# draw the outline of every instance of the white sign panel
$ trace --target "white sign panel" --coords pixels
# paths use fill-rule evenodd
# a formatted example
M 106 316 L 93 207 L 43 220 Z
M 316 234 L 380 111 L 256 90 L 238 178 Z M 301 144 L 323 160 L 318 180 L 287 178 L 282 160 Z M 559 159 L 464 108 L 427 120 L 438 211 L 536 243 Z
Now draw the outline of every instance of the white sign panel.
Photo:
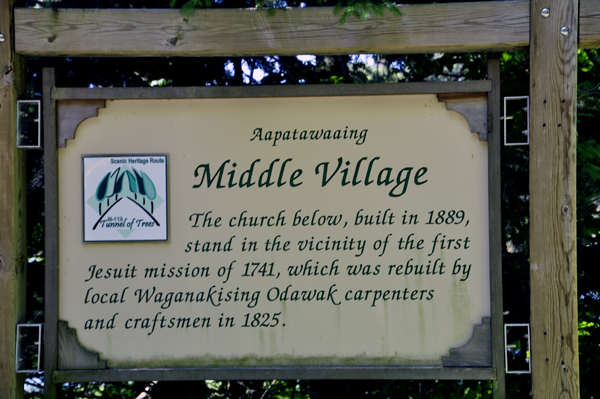
M 167 161 L 166 156 L 133 156 L 83 156 L 84 241 L 140 241 L 167 240 Z
M 163 100 L 114 100 L 78 127 L 76 138 L 59 151 L 60 280 L 59 319 L 67 321 L 85 347 L 98 353 L 110 367 L 159 367 L 353 365 L 440 366 L 450 350 L 466 344 L 483 317 L 490 317 L 487 174 L 487 143 L 480 141 L 463 116 L 448 109 L 435 95 L 402 96 Z M 111 217 L 123 217 L 124 227 L 98 229 L 102 225 L 99 188 L 106 175 L 112 185 L 129 172 L 135 180 L 152 181 L 155 193 L 153 209 L 138 200 L 121 200 L 132 207 Z M 129 160 L 165 159 L 155 153 L 168 155 L 169 182 L 163 163 L 129 164 Z M 156 226 L 134 224 L 128 238 L 119 231 L 134 220 L 157 221 Z M 167 238 L 166 216 L 169 220 L 168 241 L 145 242 L 136 240 Z M 81 224 L 85 224 L 85 239 L 110 242 L 83 242 Z M 82 199 L 72 193 L 84 192 Z

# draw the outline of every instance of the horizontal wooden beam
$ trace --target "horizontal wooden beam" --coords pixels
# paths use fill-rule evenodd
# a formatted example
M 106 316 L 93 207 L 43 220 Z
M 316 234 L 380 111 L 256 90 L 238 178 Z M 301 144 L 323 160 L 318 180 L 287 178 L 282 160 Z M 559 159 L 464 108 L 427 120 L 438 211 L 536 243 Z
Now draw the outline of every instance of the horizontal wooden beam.
M 579 0 L 579 41 L 578 48 L 600 48 L 600 3 L 596 0 Z
M 526 49 L 529 44 L 529 1 L 497 1 L 493 2 L 461 3 L 401 6 L 402 18 L 386 13 L 386 17 L 374 17 L 367 21 L 349 20 L 342 26 L 330 7 L 280 10 L 272 18 L 265 13 L 252 10 L 213 9 L 199 9 L 193 17 L 185 18 L 176 10 L 154 9 L 15 9 L 16 52 L 20 54 L 32 56 L 237 56 L 321 54 L 458 52 L 491 51 Z M 579 48 L 600 48 L 600 2 L 593 0 L 580 0 L 580 21 Z
M 403 53 L 494 51 L 526 49 L 529 42 L 529 2 L 521 1 L 484 2 L 400 6 L 403 16 L 399 17 L 387 12 L 384 17 L 374 17 L 363 22 L 351 18 L 342 26 L 330 7 L 278 10 L 274 16 L 268 16 L 266 11 L 227 9 L 199 9 L 191 18 L 184 18 L 177 10 L 163 9 L 15 9 L 16 52 L 30 56 L 253 56 L 272 55 L 378 53 L 382 54 Z
M 384 83 L 366 84 L 312 85 L 266 85 L 244 86 L 180 87 L 140 87 L 136 88 L 122 87 L 98 88 L 54 88 L 51 95 L 54 100 L 83 100 L 138 99 L 170 99 L 193 98 L 228 98 L 301 97 L 326 96 L 418 94 L 463 93 L 486 93 L 492 90 L 492 80 L 480 80 L 478 81 L 446 82 L 410 82 L 399 85 L 392 85 Z
M 176 373 L 171 369 L 122 369 L 55 371 L 52 375 L 53 382 L 59 383 L 70 382 L 97 381 L 148 381 L 156 380 L 165 381 L 175 380 L 179 381 L 217 379 L 261 379 L 265 380 L 276 379 L 384 379 L 429 379 L 452 380 L 462 379 L 475 380 L 495 380 L 497 371 L 493 368 L 439 368 L 417 367 L 413 368 L 391 367 L 304 367 L 302 368 L 205 368 L 189 369 L 179 368 Z

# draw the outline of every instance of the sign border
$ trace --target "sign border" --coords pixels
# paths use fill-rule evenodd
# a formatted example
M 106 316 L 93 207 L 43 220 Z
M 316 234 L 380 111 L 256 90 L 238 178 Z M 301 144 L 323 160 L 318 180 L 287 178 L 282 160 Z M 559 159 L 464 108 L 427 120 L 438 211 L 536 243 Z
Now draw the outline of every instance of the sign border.
M 494 75 L 494 80 L 459 82 L 431 82 L 384 84 L 220 87 L 216 88 L 196 87 L 166 88 L 107 88 L 99 89 L 59 88 L 55 87 L 54 69 L 50 68 L 44 70 L 44 99 L 45 147 L 48 199 L 46 206 L 47 255 L 46 260 L 46 358 L 53 369 L 49 371 L 53 382 L 146 380 L 253 379 L 451 379 L 504 381 L 503 346 L 502 282 L 500 200 L 500 115 L 499 64 L 490 66 L 490 74 Z M 403 94 L 439 94 L 444 93 L 487 93 L 488 115 L 488 166 L 490 246 L 490 274 L 492 363 L 490 367 L 470 367 L 458 365 L 454 367 L 261 367 L 217 368 L 111 369 L 101 369 L 94 365 L 81 367 L 77 370 L 59 370 L 59 351 L 66 349 L 59 345 L 58 328 L 58 208 L 57 155 L 59 140 L 72 137 L 61 137 L 57 115 L 62 100 L 162 99 L 187 98 L 220 98 L 356 96 Z

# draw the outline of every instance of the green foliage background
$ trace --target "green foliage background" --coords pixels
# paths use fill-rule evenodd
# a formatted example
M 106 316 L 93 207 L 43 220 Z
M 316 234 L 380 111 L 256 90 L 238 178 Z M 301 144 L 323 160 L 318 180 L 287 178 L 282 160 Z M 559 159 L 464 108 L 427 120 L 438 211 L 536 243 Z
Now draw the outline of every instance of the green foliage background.
M 56 67 L 59 87 L 211 86 L 240 85 L 389 83 L 420 81 L 473 80 L 486 78 L 487 58 L 500 58 L 502 67 L 502 96 L 527 95 L 529 87 L 528 52 L 506 52 L 500 53 L 346 56 L 319 56 L 311 58 L 283 57 L 145 58 L 70 58 L 28 59 L 28 98 L 41 98 L 41 67 Z M 579 50 L 578 55 L 578 143 L 577 185 L 579 332 L 581 397 L 590 399 L 600 397 L 600 308 L 600 57 L 598 50 Z M 60 392 L 63 398 L 281 398 L 299 399 L 372 397 L 381 398 L 491 398 L 491 382 L 481 381 L 273 381 L 136 382 L 65 384 Z M 502 148 L 502 216 L 504 232 L 503 261 L 505 323 L 528 323 L 529 305 L 528 146 Z M 29 240 L 28 321 L 43 322 L 44 215 L 43 210 L 43 158 L 40 152 L 29 151 L 27 158 L 28 180 L 28 228 Z M 384 0 L 345 0 L 329 5 L 326 0 L 293 1 L 275 0 L 172 0 L 169 4 L 188 13 L 196 7 L 253 7 L 274 9 L 290 6 L 336 5 L 341 19 L 350 17 L 367 18 L 371 13 L 379 14 L 393 4 Z M 67 8 L 82 7 L 159 8 L 169 6 L 164 0 L 98 0 L 84 3 L 70 0 L 50 4 Z M 530 398 L 530 379 L 528 375 L 507 375 L 508 398 Z M 43 375 L 29 375 L 26 391 L 26 398 L 42 398 Z M 18 6 L 38 6 L 38 2 L 23 0 Z M 253 71 L 261 70 L 264 75 L 262 79 L 254 79 Z

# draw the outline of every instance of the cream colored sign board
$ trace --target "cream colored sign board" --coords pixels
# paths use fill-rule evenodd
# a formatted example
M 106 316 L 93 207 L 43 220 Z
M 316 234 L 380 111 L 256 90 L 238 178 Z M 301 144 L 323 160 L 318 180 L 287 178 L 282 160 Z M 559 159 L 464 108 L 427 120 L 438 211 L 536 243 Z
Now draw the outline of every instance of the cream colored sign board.
M 80 125 L 74 138 L 59 153 L 59 249 L 59 317 L 75 329 L 83 346 L 100 354 L 110 367 L 278 366 L 327 365 L 410 365 L 441 366 L 441 359 L 470 339 L 474 326 L 490 315 L 487 174 L 487 142 L 480 142 L 463 116 L 450 110 L 433 95 L 337 97 L 255 99 L 125 100 L 107 101 L 106 108 Z M 147 242 L 83 242 L 82 157 L 130 154 L 141 157 L 158 153 L 167 155 L 168 241 Z

